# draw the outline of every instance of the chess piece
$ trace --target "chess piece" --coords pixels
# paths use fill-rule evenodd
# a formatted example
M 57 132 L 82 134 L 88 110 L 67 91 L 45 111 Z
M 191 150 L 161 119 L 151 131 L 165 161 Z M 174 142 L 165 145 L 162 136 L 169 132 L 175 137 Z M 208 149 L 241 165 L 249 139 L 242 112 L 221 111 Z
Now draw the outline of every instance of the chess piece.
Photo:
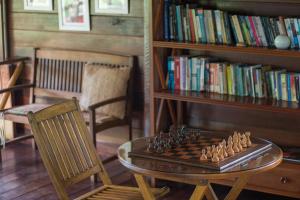
M 223 145 L 222 148 L 224 158 L 228 157 L 228 154 L 226 150 L 226 145 Z
M 241 153 L 241 151 L 243 151 L 242 141 L 242 137 L 240 133 L 238 133 L 238 147 Z
M 227 150 L 226 148 L 228 156 L 233 156 L 235 153 L 233 149 L 233 144 L 231 140 L 230 140 L 227 146 Z
M 207 153 L 206 154 L 207 158 L 211 158 L 212 156 L 211 147 L 209 145 L 207 148 Z
M 206 154 L 205 153 L 205 149 L 202 149 L 202 154 L 200 158 L 200 161 L 206 161 L 208 159 Z
M 250 141 L 251 132 L 246 132 L 245 134 L 247 138 L 247 145 L 249 148 L 252 144 L 251 139 Z
M 233 136 L 233 149 L 235 153 L 239 153 L 240 152 L 239 145 L 239 141 L 238 134 L 235 132 Z
M 218 148 L 218 157 L 220 161 L 223 161 L 224 159 L 223 146 L 220 146 L 220 148 Z
M 219 162 L 220 161 L 218 156 L 218 152 L 214 151 L 213 156 L 211 161 L 214 162 Z
M 242 134 L 242 146 L 243 148 L 247 148 L 247 138 L 245 134 Z
M 229 136 L 227 142 L 228 143 L 226 144 L 233 143 L 233 141 L 232 136 Z
M 212 154 L 216 151 L 216 146 L 214 145 L 212 145 L 212 152 L 211 150 Z

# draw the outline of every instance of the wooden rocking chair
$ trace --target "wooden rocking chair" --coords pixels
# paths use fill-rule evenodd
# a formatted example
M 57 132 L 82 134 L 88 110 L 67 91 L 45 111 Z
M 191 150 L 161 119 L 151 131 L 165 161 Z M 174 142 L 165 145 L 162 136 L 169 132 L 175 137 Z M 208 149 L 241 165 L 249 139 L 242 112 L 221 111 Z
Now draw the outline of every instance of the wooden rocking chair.
M 143 199 L 139 189 L 134 187 L 117 186 L 113 185 L 97 154 L 90 135 L 81 112 L 76 98 L 62 103 L 51 106 L 35 113 L 29 112 L 28 117 L 36 143 L 39 149 L 40 154 L 54 186 L 60 199 L 67 200 L 69 199 L 66 189 L 70 186 L 75 184 L 96 174 L 103 182 L 104 186 L 103 186 L 77 198 L 77 200 L 88 199 L 112 199 L 116 200 L 135 199 Z M 153 188 L 152 190 L 157 199 L 163 196 L 170 190 L 167 188 Z

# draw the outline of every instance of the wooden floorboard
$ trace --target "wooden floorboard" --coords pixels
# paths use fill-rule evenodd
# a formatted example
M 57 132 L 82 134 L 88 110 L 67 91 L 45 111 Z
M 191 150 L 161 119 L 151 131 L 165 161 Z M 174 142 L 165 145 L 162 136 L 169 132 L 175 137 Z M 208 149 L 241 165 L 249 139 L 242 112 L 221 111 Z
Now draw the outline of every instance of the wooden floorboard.
M 21 143 L 9 146 L 2 150 L 3 157 L 3 161 L 0 167 L 0 200 L 57 200 L 57 197 L 40 157 L 37 150 L 32 150 L 30 142 L 23 142 Z M 105 165 L 108 172 L 111 177 L 114 184 L 127 185 L 135 185 L 135 182 L 131 173 L 116 160 Z M 183 184 L 160 181 L 157 183 L 161 186 L 168 185 L 171 189 L 171 193 L 164 199 L 168 200 L 179 200 L 188 199 L 193 190 L 193 186 Z M 254 199 L 261 200 L 293 200 L 289 198 L 282 197 L 244 190 L 238 200 L 250 200 Z M 101 185 L 101 183 L 94 184 L 89 181 L 91 180 L 86 180 L 69 189 L 70 197 L 74 198 L 91 190 Z M 113 154 L 116 150 L 118 146 L 117 144 L 106 143 L 98 143 L 97 150 L 103 159 Z M 214 186 L 220 199 L 225 195 L 229 188 L 222 186 Z

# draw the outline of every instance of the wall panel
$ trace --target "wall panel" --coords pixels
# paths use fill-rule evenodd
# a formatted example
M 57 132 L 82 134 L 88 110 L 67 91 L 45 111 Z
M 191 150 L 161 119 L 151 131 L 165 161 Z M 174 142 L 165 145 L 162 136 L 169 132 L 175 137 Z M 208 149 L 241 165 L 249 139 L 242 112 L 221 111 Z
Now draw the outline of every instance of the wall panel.
M 94 8 L 94 0 L 90 0 L 91 32 L 59 31 L 57 0 L 54 0 L 54 10 L 49 12 L 37 11 L 25 11 L 23 7 L 23 0 L 11 0 L 9 3 L 8 17 L 9 15 L 10 52 L 12 56 L 16 55 L 21 56 L 32 56 L 32 47 L 54 48 L 58 48 L 74 50 L 82 50 L 130 55 L 137 56 L 137 61 L 138 67 L 135 76 L 135 89 L 134 108 L 139 119 L 143 116 L 144 94 L 144 12 L 143 7 L 145 3 L 141 0 L 130 0 L 130 13 L 127 15 L 108 15 L 95 13 Z M 31 72 L 29 63 L 23 72 L 22 81 L 28 82 Z

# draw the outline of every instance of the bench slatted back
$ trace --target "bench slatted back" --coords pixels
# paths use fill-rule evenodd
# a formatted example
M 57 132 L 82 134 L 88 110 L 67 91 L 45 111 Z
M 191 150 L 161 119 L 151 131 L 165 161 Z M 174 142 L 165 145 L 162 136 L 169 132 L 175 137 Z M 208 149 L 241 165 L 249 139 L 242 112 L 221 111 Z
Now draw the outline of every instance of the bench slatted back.
M 87 52 L 66 50 L 46 49 L 37 49 L 35 53 L 35 73 L 34 81 L 36 86 L 32 94 L 36 97 L 49 97 L 61 99 L 70 99 L 71 97 L 75 97 L 80 98 L 81 89 L 82 87 L 84 68 L 85 64 L 89 62 L 110 66 L 120 67 L 125 66 L 133 66 L 133 58 L 130 56 L 115 55 L 95 52 Z

